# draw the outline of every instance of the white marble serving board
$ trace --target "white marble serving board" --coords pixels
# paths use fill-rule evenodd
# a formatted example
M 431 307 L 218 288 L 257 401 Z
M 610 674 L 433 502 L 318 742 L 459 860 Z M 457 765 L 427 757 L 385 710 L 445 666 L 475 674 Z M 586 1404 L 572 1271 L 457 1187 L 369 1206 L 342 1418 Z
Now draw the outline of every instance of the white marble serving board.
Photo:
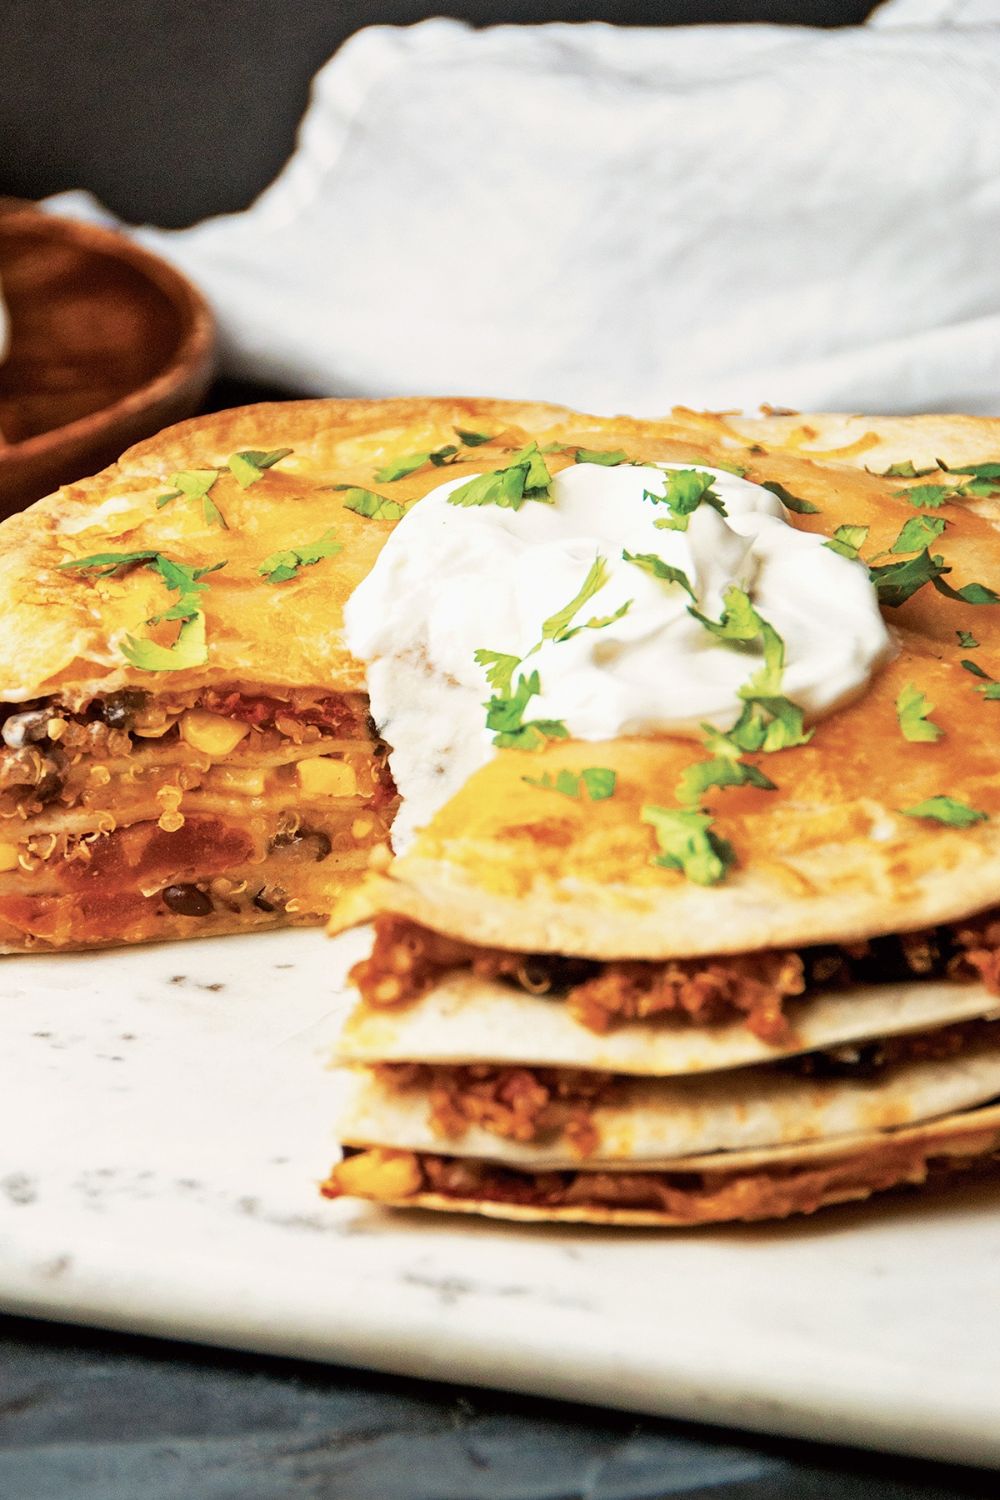
M 316 1191 L 331 1162 L 338 1079 L 324 1066 L 345 1000 L 342 974 L 365 934 L 329 942 L 318 932 L 291 932 L 87 956 L 0 959 L 0 1306 L 10 1311 L 603 1403 L 649 1412 L 986 1464 L 1000 1464 L 1000 1187 L 965 1184 L 774 1226 L 660 1233 L 514 1226 L 325 1202 Z

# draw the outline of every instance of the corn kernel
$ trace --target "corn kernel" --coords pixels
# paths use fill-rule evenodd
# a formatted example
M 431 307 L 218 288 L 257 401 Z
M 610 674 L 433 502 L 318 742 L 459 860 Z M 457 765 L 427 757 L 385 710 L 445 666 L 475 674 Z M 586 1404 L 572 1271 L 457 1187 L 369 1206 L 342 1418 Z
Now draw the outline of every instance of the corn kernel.
M 265 773 L 264 769 L 218 767 L 213 772 L 213 784 L 217 784 L 224 788 L 250 797 L 263 795 L 265 788 Z
M 352 823 L 351 833 L 355 840 L 359 841 L 370 835 L 374 828 L 374 821 L 369 817 L 356 818 Z
M 377 1200 L 396 1200 L 409 1197 L 420 1191 L 422 1184 L 422 1173 L 416 1157 L 413 1153 L 374 1149 L 347 1158 L 336 1166 L 331 1176 L 331 1186 L 340 1193 Z
M 19 852 L 17 846 L 11 843 L 0 842 L 0 872 L 5 872 L 18 868 L 19 862 Z
M 353 768 L 347 763 L 326 758 L 302 760 L 297 767 L 300 788 L 306 795 L 315 796 L 346 797 L 356 794 L 356 778 Z
M 212 757 L 220 758 L 230 753 L 249 733 L 249 725 L 226 717 L 195 708 L 187 710 L 182 716 L 180 722 L 180 732 L 183 739 L 195 749 Z

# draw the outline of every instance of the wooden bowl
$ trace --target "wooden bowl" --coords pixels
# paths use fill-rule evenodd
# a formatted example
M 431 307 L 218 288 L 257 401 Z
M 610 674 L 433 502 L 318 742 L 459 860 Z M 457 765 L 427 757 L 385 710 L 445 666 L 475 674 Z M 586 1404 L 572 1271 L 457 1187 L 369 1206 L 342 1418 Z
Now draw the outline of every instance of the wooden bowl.
M 115 460 L 127 446 L 194 412 L 212 376 L 215 335 L 212 316 L 202 296 L 180 273 L 151 253 L 113 231 L 51 216 L 9 200 L 0 205 L 0 282 L 10 318 L 10 350 L 0 367 L 0 516 L 9 515 L 65 483 L 89 475 Z

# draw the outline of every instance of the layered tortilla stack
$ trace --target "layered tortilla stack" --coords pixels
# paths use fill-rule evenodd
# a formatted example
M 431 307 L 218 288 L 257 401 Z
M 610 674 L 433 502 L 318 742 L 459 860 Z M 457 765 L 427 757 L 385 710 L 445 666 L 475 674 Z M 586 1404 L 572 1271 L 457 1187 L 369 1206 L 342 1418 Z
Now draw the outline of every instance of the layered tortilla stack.
M 369 569 L 406 505 L 439 480 L 430 451 L 448 447 L 444 460 L 458 472 L 475 456 L 453 429 L 475 423 L 475 403 L 305 401 L 222 412 L 183 423 L 130 450 L 112 467 L 33 506 L 0 526 L 0 952 L 63 949 L 225 933 L 326 920 L 337 894 L 363 874 L 371 848 L 384 842 L 397 801 L 383 746 L 371 726 L 363 672 L 342 641 L 342 604 Z M 424 448 L 415 465 L 392 465 L 393 456 Z
M 963 418 L 871 419 L 772 415 L 757 421 L 709 419 L 697 427 L 703 464 L 740 465 L 752 480 L 780 485 L 796 525 L 863 552 L 897 648 L 860 697 L 820 719 L 793 744 L 739 756 L 760 775 L 708 778 L 696 808 L 676 793 L 704 748 L 668 734 L 598 743 L 552 738 L 530 752 L 500 747 L 394 859 L 382 856 L 365 884 L 334 913 L 336 928 L 374 917 L 374 951 L 353 971 L 359 997 L 340 1040 L 339 1059 L 354 1071 L 351 1100 L 339 1130 L 346 1152 L 323 1188 L 328 1196 L 518 1218 L 663 1226 L 784 1216 L 993 1163 L 1000 1143 L 1000 684 L 1000 422 Z M 658 424 L 606 423 L 602 442 L 664 458 L 684 456 Z

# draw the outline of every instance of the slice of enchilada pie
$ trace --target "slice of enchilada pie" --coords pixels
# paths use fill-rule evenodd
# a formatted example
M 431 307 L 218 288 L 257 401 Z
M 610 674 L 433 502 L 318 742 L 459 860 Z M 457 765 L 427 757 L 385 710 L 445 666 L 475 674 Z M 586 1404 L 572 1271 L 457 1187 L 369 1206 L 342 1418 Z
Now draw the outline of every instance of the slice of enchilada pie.
M 457 474 L 500 465 L 527 440 L 517 421 L 552 428 L 565 414 L 493 403 L 307 401 L 222 413 L 189 421 L 133 449 L 105 473 L 60 491 L 0 528 L 0 951 L 63 948 L 208 934 L 325 919 L 337 893 L 360 875 L 371 847 L 383 841 L 397 800 L 381 743 L 371 728 L 363 670 L 342 642 L 342 604 L 371 565 L 406 505 L 439 482 L 441 464 Z
M 403 521 L 347 609 L 347 641 L 368 664 L 372 708 L 402 797 L 395 847 L 335 913 L 336 927 L 375 916 L 374 950 L 353 973 L 360 994 L 339 1049 L 357 1076 L 340 1134 L 348 1152 L 323 1189 L 329 1195 L 511 1216 L 663 1225 L 785 1215 L 993 1161 L 1000 1142 L 1000 534 L 1000 422 L 964 418 L 706 418 L 703 449 L 686 459 L 649 448 L 635 426 L 564 465 L 551 453 L 545 494 L 510 508 L 484 485 L 441 488 Z M 433 595 L 420 600 L 416 568 L 436 577 Z

